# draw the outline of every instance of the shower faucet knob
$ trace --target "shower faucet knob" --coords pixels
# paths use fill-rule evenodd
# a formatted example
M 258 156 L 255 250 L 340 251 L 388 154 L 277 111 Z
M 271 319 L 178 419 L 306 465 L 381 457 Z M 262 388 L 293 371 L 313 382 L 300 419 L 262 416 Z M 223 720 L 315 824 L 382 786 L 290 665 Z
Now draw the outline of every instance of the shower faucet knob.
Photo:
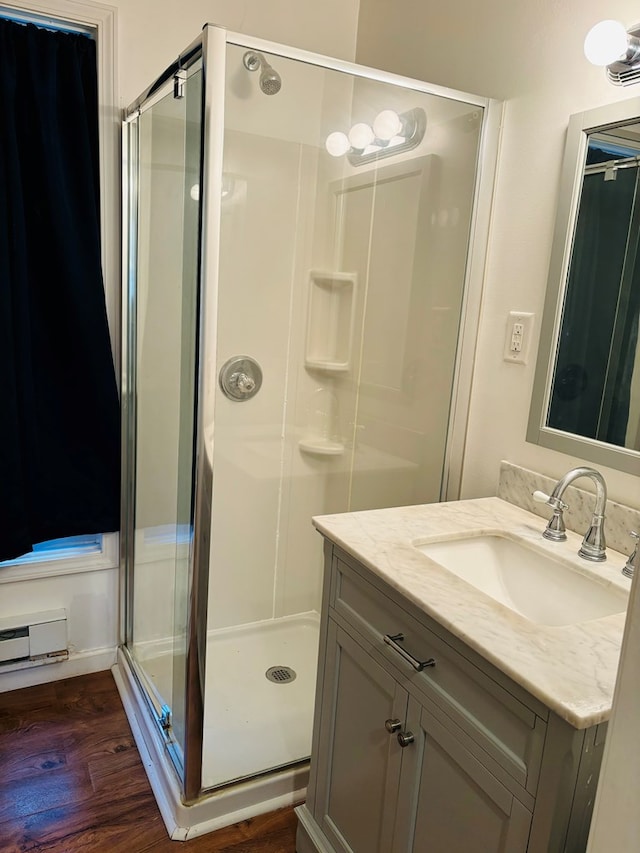
M 238 391 L 244 394 L 250 393 L 255 389 L 256 383 L 253 378 L 245 373 L 239 372 L 241 373 L 234 373 L 231 377 L 231 384 L 235 385 Z
M 220 370 L 219 381 L 221 389 L 228 398 L 236 402 L 246 401 L 257 394 L 262 384 L 262 372 L 258 363 L 249 356 L 235 356 L 227 361 Z

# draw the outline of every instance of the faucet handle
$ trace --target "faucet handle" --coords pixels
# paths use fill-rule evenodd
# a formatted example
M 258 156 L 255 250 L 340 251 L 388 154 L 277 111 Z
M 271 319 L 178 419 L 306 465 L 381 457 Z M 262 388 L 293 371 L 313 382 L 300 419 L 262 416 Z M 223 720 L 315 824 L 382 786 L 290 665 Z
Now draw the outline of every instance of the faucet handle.
M 547 504 L 555 509 L 563 511 L 568 509 L 568 505 L 560 499 L 551 496 L 539 490 L 535 490 L 532 495 L 533 499 L 535 502 Z
M 548 495 L 540 490 L 535 490 L 532 495 L 534 502 L 543 503 L 552 507 L 553 513 L 543 534 L 544 538 L 554 541 L 563 541 L 567 539 L 565 526 L 562 512 L 568 508 L 567 504 L 557 497 Z
M 632 552 L 629 556 L 622 570 L 622 574 L 630 578 L 634 576 L 635 569 L 638 568 L 640 559 L 639 552 L 639 548 L 640 534 L 634 531 L 630 531 L 630 536 L 636 540 L 634 548 Z

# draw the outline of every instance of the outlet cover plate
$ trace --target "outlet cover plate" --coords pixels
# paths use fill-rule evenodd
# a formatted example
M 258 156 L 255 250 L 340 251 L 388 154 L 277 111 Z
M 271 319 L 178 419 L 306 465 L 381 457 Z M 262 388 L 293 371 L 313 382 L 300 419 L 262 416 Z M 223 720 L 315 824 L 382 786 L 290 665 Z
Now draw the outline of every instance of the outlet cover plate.
M 511 311 L 507 319 L 504 349 L 504 361 L 517 364 L 527 364 L 535 314 L 528 312 Z M 522 329 L 522 334 L 516 334 L 520 325 Z

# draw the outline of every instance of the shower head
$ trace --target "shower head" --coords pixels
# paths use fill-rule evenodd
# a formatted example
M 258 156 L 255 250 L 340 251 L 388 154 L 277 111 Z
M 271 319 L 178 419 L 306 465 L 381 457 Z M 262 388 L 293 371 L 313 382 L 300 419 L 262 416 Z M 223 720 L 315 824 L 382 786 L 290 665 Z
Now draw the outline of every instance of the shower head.
M 282 81 L 280 76 L 266 60 L 262 53 L 253 51 L 248 51 L 244 54 L 243 61 L 244 66 L 250 71 L 255 71 L 261 68 L 259 80 L 259 85 L 262 92 L 267 95 L 273 95 L 278 93 L 281 89 Z
M 260 87 L 263 93 L 270 95 L 276 94 L 280 91 L 282 83 L 280 75 L 267 63 L 263 61 L 263 67 L 260 75 L 259 82 Z

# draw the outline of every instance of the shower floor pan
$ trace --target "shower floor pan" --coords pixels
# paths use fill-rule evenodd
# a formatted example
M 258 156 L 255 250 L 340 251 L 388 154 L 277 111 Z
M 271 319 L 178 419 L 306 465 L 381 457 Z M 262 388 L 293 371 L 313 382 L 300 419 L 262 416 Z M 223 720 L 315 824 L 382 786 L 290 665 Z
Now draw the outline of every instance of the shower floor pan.
M 203 754 L 203 788 L 218 788 L 214 796 L 204 798 L 193 807 L 181 805 L 172 769 L 163 755 L 156 750 L 154 729 L 147 731 L 141 710 L 130 707 L 132 697 L 124 702 L 130 722 L 132 714 L 141 725 L 143 742 L 150 754 L 148 762 L 143 760 L 170 836 L 179 841 L 302 800 L 309 772 L 306 766 L 285 768 L 310 756 L 319 634 L 319 617 L 317 613 L 306 613 L 241 626 L 210 631 L 208 635 Z M 171 657 L 167 643 L 145 648 L 143 666 L 160 695 L 171 695 Z M 122 692 L 132 694 L 122 683 L 125 668 L 120 663 L 116 679 Z M 275 667 L 277 671 L 273 680 L 266 675 Z M 287 678 L 286 669 L 295 673 L 295 677 Z M 221 786 L 246 779 L 238 785 Z
M 208 788 L 310 757 L 318 648 L 319 621 L 315 613 L 210 632 L 208 637 L 205 703 L 205 721 L 203 767 L 203 785 Z M 291 669 L 296 675 L 287 679 L 284 671 L 280 680 L 271 681 L 266 674 L 272 667 Z
M 210 788 L 309 758 L 310 753 L 318 648 L 319 623 L 317 614 L 309 613 L 212 631 L 208 632 L 203 761 L 203 787 Z M 172 654 L 166 650 L 155 655 L 150 647 L 140 661 L 161 696 L 171 696 Z M 265 673 L 274 667 L 291 668 L 296 677 L 270 680 Z

